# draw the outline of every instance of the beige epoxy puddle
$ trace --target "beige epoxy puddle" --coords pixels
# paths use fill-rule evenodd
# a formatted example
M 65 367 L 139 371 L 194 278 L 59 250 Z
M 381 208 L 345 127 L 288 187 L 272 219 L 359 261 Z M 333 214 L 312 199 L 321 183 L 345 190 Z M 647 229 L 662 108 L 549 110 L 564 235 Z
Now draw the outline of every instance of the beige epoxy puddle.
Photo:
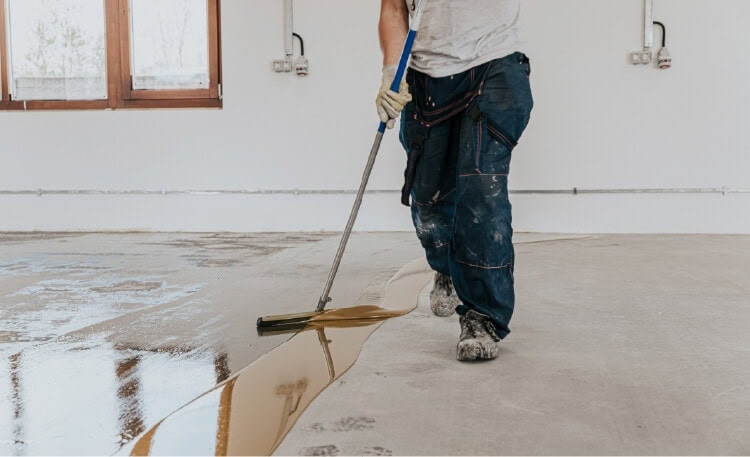
M 407 264 L 387 284 L 381 306 L 367 305 L 331 310 L 323 314 L 286 342 L 254 362 L 234 376 L 167 417 L 119 450 L 118 455 L 202 454 L 207 455 L 271 455 L 309 404 L 328 386 L 347 371 L 355 362 L 367 338 L 388 318 L 404 315 L 416 307 L 419 294 L 434 276 L 425 260 L 420 259 Z

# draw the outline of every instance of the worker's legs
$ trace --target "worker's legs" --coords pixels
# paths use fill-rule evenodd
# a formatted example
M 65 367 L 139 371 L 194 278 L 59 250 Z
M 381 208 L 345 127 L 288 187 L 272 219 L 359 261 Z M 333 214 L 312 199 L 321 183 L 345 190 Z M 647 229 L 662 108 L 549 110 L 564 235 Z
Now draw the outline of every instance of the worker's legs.
M 456 169 L 459 146 L 460 114 L 478 92 L 478 73 L 474 70 L 444 78 L 434 78 L 410 69 L 407 78 L 415 101 L 406 106 L 402 117 L 401 140 L 408 154 L 408 161 L 401 203 L 411 206 L 412 219 L 419 239 L 424 248 L 428 262 L 436 272 L 433 287 L 430 294 L 430 308 L 435 315 L 445 317 L 452 315 L 460 303 L 450 276 L 450 260 L 455 210 Z
M 514 305 L 512 222 L 507 186 L 512 150 L 526 126 L 533 105 L 529 84 L 529 65 L 524 55 L 517 53 L 460 74 L 445 78 L 433 78 L 411 71 L 408 80 L 415 100 L 403 110 L 401 141 L 409 156 L 404 203 L 411 197 L 412 216 L 416 231 L 431 267 L 436 271 L 451 278 L 462 304 L 456 309 L 463 316 L 473 309 L 472 315 L 486 316 L 494 325 L 500 338 L 507 336 Z
M 425 251 L 428 262 L 435 271 L 447 276 L 450 275 L 449 261 L 453 230 L 455 209 L 456 173 L 458 130 L 458 123 L 445 122 L 427 129 L 415 122 L 408 122 L 401 136 L 404 146 L 409 154 L 419 156 L 414 166 L 410 192 L 412 218 L 417 235 Z
M 449 111 L 461 111 L 461 94 L 454 87 L 455 78 L 444 79 L 442 83 L 411 70 L 407 76 L 415 101 L 407 105 L 402 118 L 401 141 L 408 155 L 408 161 L 401 203 L 411 206 L 412 218 L 417 235 L 424 249 L 430 266 L 436 271 L 433 287 L 430 293 L 430 308 L 435 315 L 445 317 L 452 315 L 460 302 L 452 283 L 449 266 L 455 208 L 456 170 L 460 124 Z M 431 110 L 443 115 L 444 119 L 436 119 L 430 115 Z M 438 120 L 434 124 L 429 120 Z
M 510 332 L 509 325 L 515 302 L 513 273 L 514 265 L 511 206 L 508 196 L 508 179 L 512 151 L 527 125 L 533 104 L 529 83 L 529 67 L 524 55 L 518 53 L 493 62 L 486 77 L 482 93 L 466 111 L 461 121 L 456 203 L 450 272 L 458 295 L 463 303 L 456 311 L 462 316 L 472 309 L 488 317 L 494 323 L 499 337 L 503 338 Z

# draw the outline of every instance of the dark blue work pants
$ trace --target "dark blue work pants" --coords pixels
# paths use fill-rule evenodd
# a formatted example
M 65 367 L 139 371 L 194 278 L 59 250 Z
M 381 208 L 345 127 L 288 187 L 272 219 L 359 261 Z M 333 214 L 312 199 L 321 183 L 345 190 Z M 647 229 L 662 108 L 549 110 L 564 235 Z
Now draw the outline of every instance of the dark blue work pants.
M 402 113 L 400 141 L 409 154 L 402 202 L 411 206 L 412 216 L 417 235 L 426 252 L 427 260 L 433 269 L 451 277 L 457 293 L 463 304 L 456 311 L 463 316 L 470 308 L 491 317 L 502 339 L 510 332 L 509 325 L 514 306 L 514 251 L 512 243 L 512 218 L 507 186 L 512 152 L 528 123 L 533 104 L 529 81 L 530 66 L 525 54 L 515 53 L 452 76 L 433 78 L 410 68 L 406 77 L 413 97 Z

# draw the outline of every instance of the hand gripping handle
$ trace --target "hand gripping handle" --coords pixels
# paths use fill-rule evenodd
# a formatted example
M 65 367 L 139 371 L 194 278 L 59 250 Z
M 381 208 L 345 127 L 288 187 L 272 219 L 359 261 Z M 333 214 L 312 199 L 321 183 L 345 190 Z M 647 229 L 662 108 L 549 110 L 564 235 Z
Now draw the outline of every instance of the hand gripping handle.
M 414 13 L 412 17 L 411 26 L 406 38 L 404 46 L 394 79 L 390 88 L 393 92 L 399 92 L 400 84 L 404 76 L 414 42 L 416 37 L 424 7 L 425 0 L 419 0 Z M 381 121 L 377 132 L 384 133 L 386 129 L 386 123 Z

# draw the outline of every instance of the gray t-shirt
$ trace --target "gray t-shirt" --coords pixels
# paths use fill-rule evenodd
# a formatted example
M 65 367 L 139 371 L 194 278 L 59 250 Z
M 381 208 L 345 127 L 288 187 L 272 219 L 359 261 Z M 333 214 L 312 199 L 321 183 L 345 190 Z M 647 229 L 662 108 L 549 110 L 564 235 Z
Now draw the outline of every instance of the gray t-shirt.
M 520 50 L 520 0 L 427 0 L 412 53 L 410 67 L 434 77 L 443 77 L 459 73 L 492 60 L 506 56 Z M 405 0 L 412 15 L 416 0 Z

